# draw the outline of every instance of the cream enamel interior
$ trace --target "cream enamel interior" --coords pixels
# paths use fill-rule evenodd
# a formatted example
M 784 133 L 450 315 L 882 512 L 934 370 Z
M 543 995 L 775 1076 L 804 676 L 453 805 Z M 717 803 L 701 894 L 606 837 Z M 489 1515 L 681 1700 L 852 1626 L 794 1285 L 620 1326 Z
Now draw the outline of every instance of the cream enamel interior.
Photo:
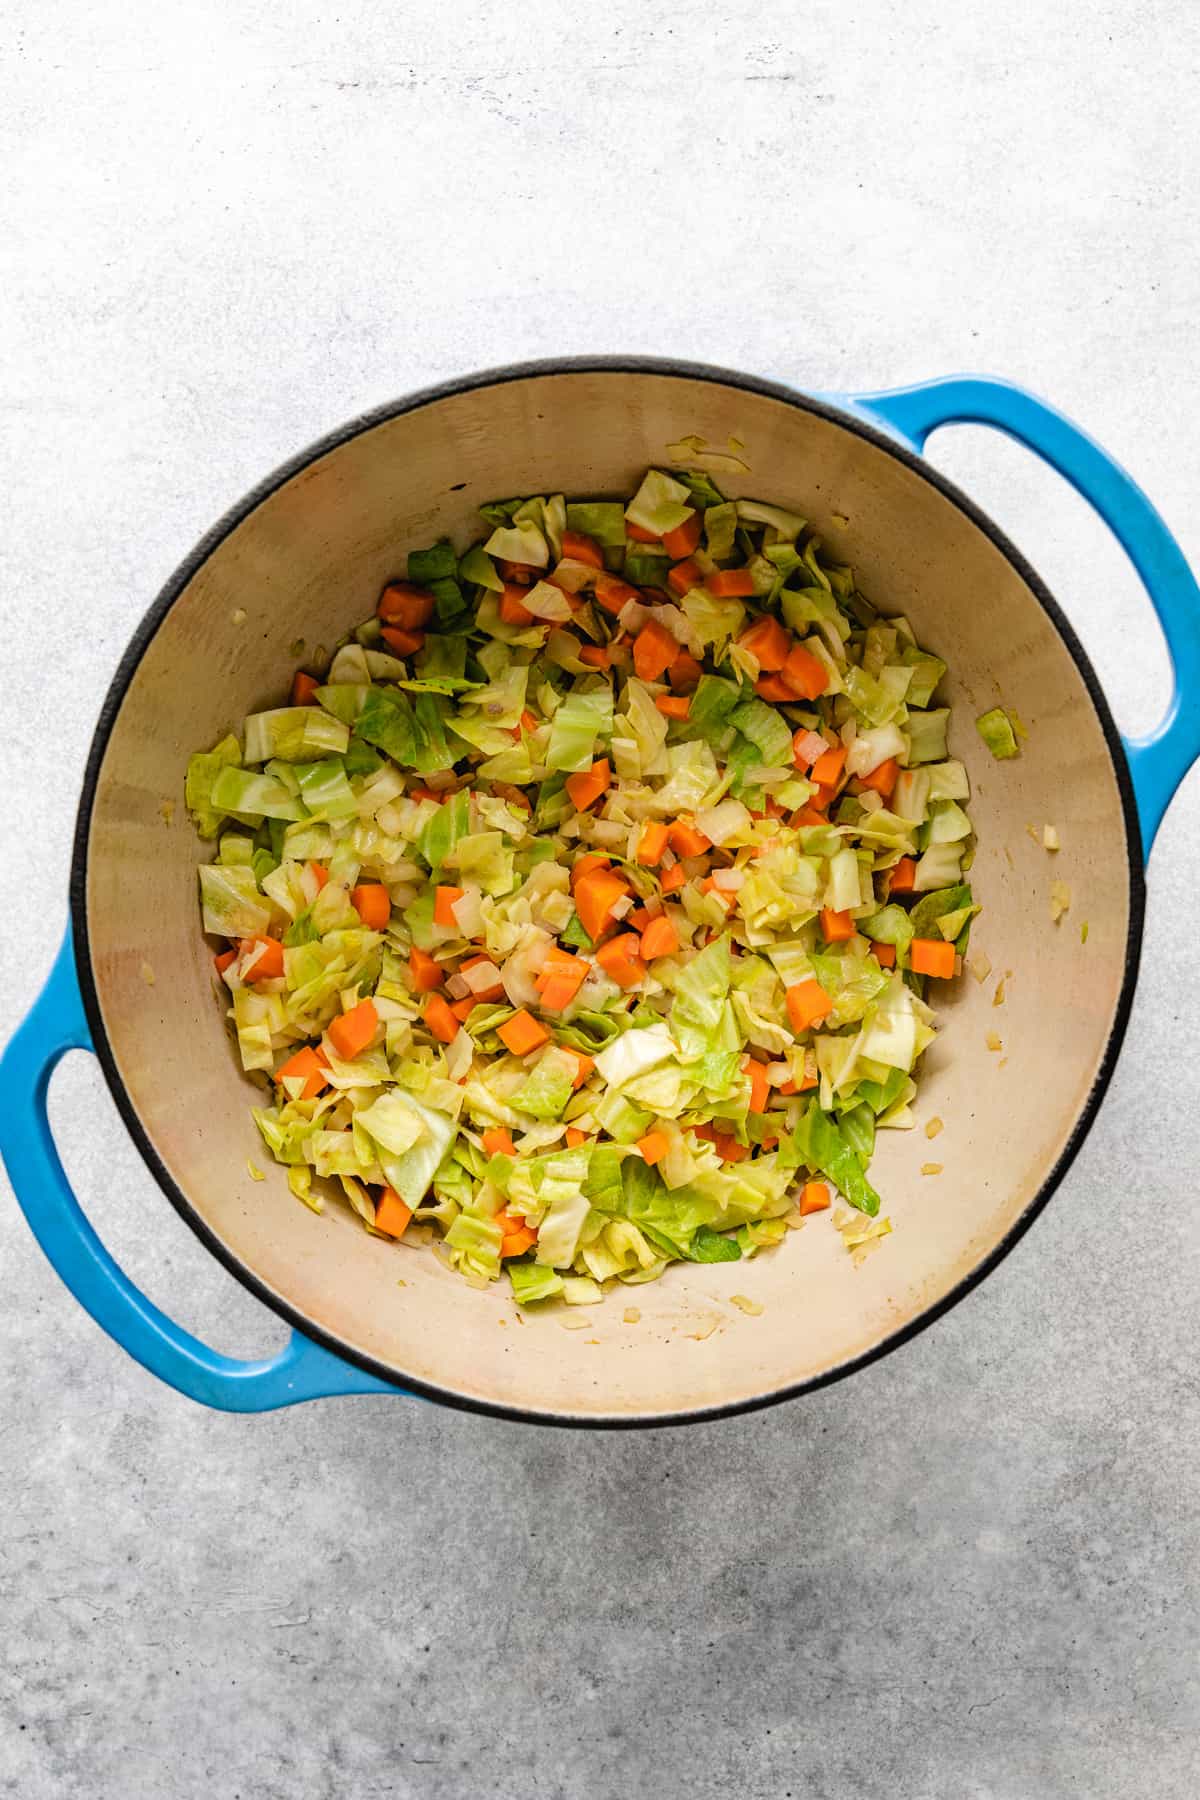
M 99 1008 L 120 1079 L 159 1158 L 199 1219 L 272 1296 L 333 1339 L 394 1372 L 475 1402 L 551 1415 L 641 1418 L 737 1405 L 804 1382 L 861 1355 L 935 1305 L 1005 1238 L 1063 1152 L 1096 1079 L 1121 999 L 1130 909 L 1122 803 L 1101 723 L 1076 664 L 1037 598 L 986 532 L 914 468 L 842 424 L 770 395 L 664 371 L 535 373 L 433 400 L 364 430 L 290 477 L 215 546 L 158 625 L 120 703 L 100 769 L 86 850 L 86 926 Z M 883 610 L 907 612 L 921 640 L 950 662 L 951 748 L 969 767 L 980 846 L 972 881 L 986 909 L 973 941 L 994 966 L 983 986 L 968 976 L 940 1005 L 943 1034 L 926 1060 L 918 1116 L 945 1120 L 943 1134 L 883 1133 L 873 1169 L 894 1234 L 856 1267 L 824 1214 L 751 1263 L 673 1268 L 661 1282 L 628 1290 L 585 1312 L 555 1310 L 519 1320 L 505 1282 L 479 1293 L 423 1252 L 372 1240 L 336 1201 L 319 1218 L 297 1203 L 263 1150 L 248 1110 L 262 1090 L 241 1072 L 221 1015 L 197 914 L 195 863 L 205 854 L 181 803 L 186 758 L 259 707 L 280 703 L 295 638 L 328 645 L 371 610 L 383 581 L 403 570 L 405 552 L 446 532 L 464 544 L 479 501 L 516 492 L 620 495 L 687 433 L 719 446 L 739 438 L 751 473 L 717 478 L 729 493 L 751 493 L 803 511 Z M 1030 734 L 1019 761 L 995 764 L 973 730 L 973 717 L 1000 700 L 1016 707 Z M 1073 907 L 1059 926 L 1050 923 L 1049 888 L 1056 876 L 1070 884 Z M 1063 850 L 1051 857 L 1026 831 L 1049 820 L 1059 828 Z M 739 1293 L 765 1308 L 751 1317 L 730 1303 Z M 247 1157 L 268 1171 L 262 1184 L 249 1178 Z M 992 1005 L 998 976 L 1007 976 L 1004 1004 Z

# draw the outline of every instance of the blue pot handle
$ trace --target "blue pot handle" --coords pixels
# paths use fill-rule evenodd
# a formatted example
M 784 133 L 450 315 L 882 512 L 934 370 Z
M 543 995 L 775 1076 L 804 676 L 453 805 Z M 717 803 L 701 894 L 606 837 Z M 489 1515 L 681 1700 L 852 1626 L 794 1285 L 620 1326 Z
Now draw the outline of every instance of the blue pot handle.
M 1022 443 L 1060 473 L 1086 498 L 1122 544 L 1144 585 L 1162 625 L 1173 667 L 1174 686 L 1166 712 L 1158 728 L 1143 738 L 1124 740 L 1136 797 L 1146 857 L 1171 798 L 1200 751 L 1200 590 L 1176 541 L 1144 492 L 1112 457 L 1065 416 L 1035 396 L 1010 383 L 990 377 L 943 378 L 897 390 L 849 397 L 849 406 L 864 411 L 919 452 L 932 430 L 952 422 L 990 425 Z
M 50 1131 L 47 1113 L 48 1086 L 53 1069 L 68 1049 L 93 1049 L 77 978 L 70 931 L 40 997 L 0 1058 L 0 1152 L 17 1198 L 44 1252 L 73 1295 L 107 1333 L 147 1369 L 192 1399 L 227 1411 L 260 1412 L 326 1396 L 404 1392 L 343 1361 L 296 1331 L 279 1355 L 263 1361 L 242 1361 L 217 1354 L 171 1321 L 144 1296 L 113 1261 L 81 1209 L 69 1184 Z

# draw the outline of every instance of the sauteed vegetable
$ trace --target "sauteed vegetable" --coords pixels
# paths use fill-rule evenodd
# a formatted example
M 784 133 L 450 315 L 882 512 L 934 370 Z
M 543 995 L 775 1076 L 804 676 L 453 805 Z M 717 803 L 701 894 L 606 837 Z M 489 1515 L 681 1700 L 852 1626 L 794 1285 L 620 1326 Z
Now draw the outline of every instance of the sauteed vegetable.
M 881 1202 L 866 1173 L 878 1128 L 909 1126 L 919 1060 L 935 1035 L 930 994 L 959 971 L 976 905 L 966 879 L 973 853 L 966 770 L 947 751 L 948 708 L 934 704 L 946 665 L 917 642 L 906 619 L 881 617 L 795 512 L 769 503 L 725 499 L 705 473 L 650 470 L 627 502 L 540 496 L 485 505 L 486 535 L 461 554 L 446 540 L 417 551 L 326 668 L 296 673 L 289 699 L 189 762 L 186 802 L 217 857 L 199 868 L 204 930 L 222 941 L 215 963 L 243 1065 L 269 1089 L 253 1118 L 297 1196 L 319 1212 L 323 1183 L 336 1182 L 370 1231 L 395 1240 L 425 1224 L 438 1254 L 476 1284 L 507 1276 L 518 1302 L 599 1300 L 607 1284 L 654 1280 L 674 1261 L 735 1261 L 781 1241 L 790 1222 L 829 1207 L 833 1192 L 874 1220 Z

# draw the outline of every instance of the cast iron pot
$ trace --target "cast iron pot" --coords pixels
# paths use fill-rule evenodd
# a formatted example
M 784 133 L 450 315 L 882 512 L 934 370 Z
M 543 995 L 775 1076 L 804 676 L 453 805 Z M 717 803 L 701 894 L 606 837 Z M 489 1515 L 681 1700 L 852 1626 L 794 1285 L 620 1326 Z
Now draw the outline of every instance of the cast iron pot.
M 1103 451 L 1041 401 L 995 380 L 955 379 L 833 403 L 723 370 L 669 362 L 593 360 L 516 366 L 422 392 L 351 423 L 280 469 L 215 527 L 157 598 L 122 661 L 102 711 L 85 776 L 74 851 L 70 932 L 45 990 L 3 1057 L 0 1145 L 15 1191 L 44 1250 L 81 1304 L 132 1355 L 177 1389 L 214 1406 L 253 1411 L 332 1394 L 408 1392 L 525 1420 L 594 1425 L 658 1424 L 735 1412 L 814 1389 L 895 1347 L 965 1294 L 1022 1235 L 1056 1187 L 1095 1115 L 1121 1043 L 1135 983 L 1143 918 L 1143 861 L 1170 796 L 1200 748 L 1200 711 L 1179 701 L 1200 691 L 1200 596 L 1180 552 L 1144 495 Z M 479 502 L 516 492 L 621 494 L 676 441 L 692 434 L 717 447 L 739 438 L 752 472 L 723 484 L 800 509 L 883 611 L 907 613 L 920 639 L 948 660 L 953 752 L 968 765 L 980 848 L 971 879 L 985 907 L 974 942 L 1010 980 L 1004 1009 L 970 977 L 941 1004 L 944 1030 L 925 1062 L 920 1116 L 941 1115 L 940 1180 L 918 1177 L 931 1148 L 922 1132 L 883 1134 L 874 1169 L 896 1232 L 857 1268 L 824 1219 L 747 1264 L 679 1267 L 634 1294 L 641 1322 L 624 1324 L 621 1296 L 595 1308 L 589 1329 L 565 1331 L 557 1310 L 516 1321 L 505 1283 L 477 1292 L 426 1252 L 396 1250 L 335 1209 L 318 1218 L 294 1200 L 274 1164 L 260 1184 L 246 1170 L 258 1147 L 248 1108 L 262 1091 L 239 1072 L 219 1012 L 197 909 L 195 862 L 204 853 L 181 802 L 186 757 L 247 713 L 277 703 L 294 639 L 329 643 L 368 611 L 409 550 L 447 531 L 461 540 Z M 990 521 L 918 454 L 930 430 L 953 420 L 987 423 L 1017 438 L 1073 481 L 1122 539 L 1160 615 L 1175 666 L 1176 694 L 1152 737 L 1124 745 L 1078 640 L 1038 577 Z M 46 1088 L 56 1061 L 71 1047 L 94 1048 L 128 1128 L 167 1196 L 217 1258 L 295 1328 L 281 1356 L 250 1364 L 216 1355 L 157 1311 L 109 1258 L 70 1190 L 47 1127 Z M 1002 700 L 1030 726 L 1019 760 L 993 763 L 971 721 Z M 1047 904 L 1052 875 L 1070 883 L 1076 908 L 1056 927 Z M 1055 823 L 1064 848 L 1053 860 L 1026 834 L 1027 821 Z M 765 1308 L 749 1316 L 729 1303 L 737 1291 Z

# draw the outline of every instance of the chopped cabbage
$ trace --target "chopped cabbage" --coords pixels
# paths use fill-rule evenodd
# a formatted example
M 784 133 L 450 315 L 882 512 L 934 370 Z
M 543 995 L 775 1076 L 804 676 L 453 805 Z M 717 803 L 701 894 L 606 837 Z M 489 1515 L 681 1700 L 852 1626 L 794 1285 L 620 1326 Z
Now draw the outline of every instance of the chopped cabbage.
M 879 1128 L 910 1128 L 921 1059 L 936 1031 L 925 980 L 910 970 L 913 940 L 935 938 L 964 953 L 978 905 L 964 877 L 975 856 L 965 767 L 947 749 L 950 708 L 931 706 L 947 666 L 856 592 L 853 571 L 826 558 L 799 513 L 757 500 L 726 501 L 707 473 L 649 470 L 628 503 L 544 494 L 487 503 L 488 535 L 459 553 L 448 538 L 408 553 L 407 577 L 431 598 L 423 643 L 393 655 L 374 616 L 346 634 L 310 704 L 265 709 L 188 765 L 184 794 L 198 832 L 217 846 L 199 872 L 203 928 L 226 946 L 217 977 L 244 1070 L 271 1089 L 251 1116 L 296 1198 L 319 1213 L 330 1190 L 373 1232 L 382 1199 L 394 1194 L 377 1236 L 394 1239 L 403 1208 L 437 1234 L 441 1258 L 477 1286 L 508 1276 L 517 1304 L 593 1305 L 617 1284 L 657 1280 L 672 1263 L 747 1260 L 782 1243 L 806 1177 L 829 1181 L 857 1213 L 877 1217 L 881 1200 L 866 1174 Z M 678 550 L 660 541 L 687 524 L 695 571 L 689 591 L 669 599 L 663 587 Z M 797 644 L 805 686 L 815 658 L 825 692 L 805 699 L 778 664 Z M 1015 723 L 998 708 L 978 723 L 991 748 L 1016 746 Z M 844 1231 L 856 1254 L 879 1241 L 884 1223 Z M 744 594 L 721 596 L 716 572 L 733 566 Z M 1060 915 L 1070 896 L 1056 883 L 1050 905 Z

